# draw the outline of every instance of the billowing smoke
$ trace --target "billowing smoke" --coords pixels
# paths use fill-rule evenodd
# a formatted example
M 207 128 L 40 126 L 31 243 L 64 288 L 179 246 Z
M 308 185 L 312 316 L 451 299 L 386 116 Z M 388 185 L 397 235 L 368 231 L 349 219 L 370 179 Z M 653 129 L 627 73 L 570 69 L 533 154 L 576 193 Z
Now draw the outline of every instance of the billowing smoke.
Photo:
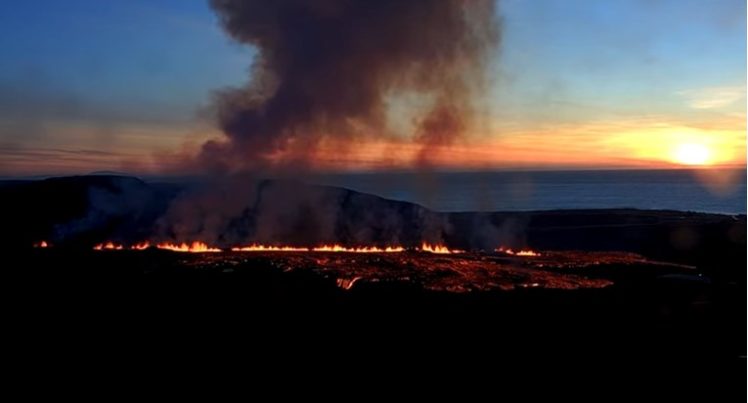
M 340 243 L 348 245 L 395 245 L 416 246 L 422 242 L 441 243 L 451 228 L 446 217 L 414 204 L 392 201 L 339 188 L 308 185 L 291 181 L 253 181 L 237 174 L 214 180 L 187 190 L 172 201 L 169 210 L 157 221 L 156 239 L 170 241 L 186 241 L 199 240 L 224 247 L 251 243 L 295 245 L 303 246 Z
M 387 137 L 417 143 L 413 161 L 420 168 L 429 167 L 436 152 L 470 130 L 487 67 L 499 39 L 494 0 L 211 0 L 226 32 L 236 41 L 256 47 L 257 53 L 247 86 L 218 92 L 214 111 L 225 138 L 206 143 L 197 157 L 202 167 L 219 174 L 186 189 L 156 188 L 150 194 L 137 187 L 112 186 L 113 191 L 87 191 L 89 212 L 68 217 L 55 228 L 53 242 L 74 238 L 84 240 L 144 240 L 186 242 L 198 240 L 214 245 L 229 246 L 253 242 L 310 245 L 341 243 L 351 245 L 418 245 L 422 242 L 437 243 L 456 237 L 448 216 L 411 204 L 386 200 L 341 189 L 304 185 L 296 181 L 263 181 L 281 170 L 314 163 L 321 146 L 347 147 L 365 143 L 366 139 Z M 391 126 L 392 99 L 413 97 L 420 101 L 408 118 L 411 122 L 407 133 L 395 132 Z M 475 238 L 453 239 L 453 243 L 492 245 L 499 234 L 488 219 L 459 227 L 465 234 L 475 230 L 484 235 Z M 141 205 L 132 201 L 130 195 L 145 202 Z
M 408 137 L 423 147 L 417 158 L 421 162 L 428 160 L 431 147 L 450 144 L 470 127 L 476 92 L 485 87 L 481 81 L 492 51 L 496 49 L 499 33 L 492 0 L 212 0 L 211 3 L 227 33 L 238 42 L 254 46 L 258 52 L 251 70 L 251 79 L 245 87 L 225 90 L 217 94 L 215 108 L 218 121 L 227 138 L 205 143 L 198 158 L 203 166 L 217 172 L 232 172 L 311 163 L 316 149 L 328 138 L 339 144 L 354 144 L 363 137 L 392 135 L 387 120 L 387 98 L 404 93 L 415 93 L 425 96 L 429 102 L 414 118 L 414 130 Z
M 417 206 L 393 203 L 343 190 L 305 186 L 295 182 L 266 182 L 257 180 L 286 170 L 298 176 L 300 166 L 314 166 L 320 149 L 333 147 L 343 155 L 346 147 L 356 146 L 374 138 L 414 142 L 418 147 L 412 161 L 422 170 L 429 167 L 436 153 L 467 132 L 473 123 L 477 101 L 486 86 L 483 79 L 499 38 L 494 0 L 211 0 L 225 31 L 237 42 L 253 46 L 257 51 L 247 86 L 217 92 L 214 111 L 225 138 L 205 143 L 198 157 L 201 167 L 218 174 L 201 186 L 179 196 L 159 223 L 159 236 L 180 241 L 197 239 L 221 246 L 251 242 L 311 245 L 326 243 L 404 245 L 441 242 L 452 232 L 447 217 Z M 395 132 L 391 121 L 393 101 L 399 96 L 419 99 L 417 107 L 410 111 L 407 133 Z

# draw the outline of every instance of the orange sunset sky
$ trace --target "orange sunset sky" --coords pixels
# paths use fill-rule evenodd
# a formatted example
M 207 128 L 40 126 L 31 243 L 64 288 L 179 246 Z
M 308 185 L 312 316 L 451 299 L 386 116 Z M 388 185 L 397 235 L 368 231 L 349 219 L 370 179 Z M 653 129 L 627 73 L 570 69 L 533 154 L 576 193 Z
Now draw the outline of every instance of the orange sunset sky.
M 746 162 L 746 39 L 745 2 L 734 0 L 706 1 L 537 1 L 505 0 L 497 7 L 503 26 L 501 44 L 490 67 L 488 93 L 481 104 L 478 120 L 464 139 L 435 150 L 428 163 L 439 169 L 518 169 L 665 168 L 689 166 L 744 166 Z M 0 65 L 0 176 L 14 176 L 81 173 L 110 170 L 142 174 L 172 172 L 185 155 L 193 155 L 204 141 L 222 136 L 210 116 L 209 106 L 213 90 L 246 83 L 254 49 L 233 43 L 223 33 L 205 1 L 135 1 L 104 5 L 97 2 L 80 0 L 60 5 L 31 24 L 24 23 L 34 12 L 33 7 L 10 3 L 0 6 L 0 12 L 7 20 L 0 27 L 7 52 Z M 314 158 L 316 167 L 323 170 L 374 170 L 412 167 L 420 149 L 409 138 L 412 123 L 408 116 L 420 106 L 406 94 L 393 94 L 390 110 L 392 133 L 342 144 L 332 138 L 324 139 Z

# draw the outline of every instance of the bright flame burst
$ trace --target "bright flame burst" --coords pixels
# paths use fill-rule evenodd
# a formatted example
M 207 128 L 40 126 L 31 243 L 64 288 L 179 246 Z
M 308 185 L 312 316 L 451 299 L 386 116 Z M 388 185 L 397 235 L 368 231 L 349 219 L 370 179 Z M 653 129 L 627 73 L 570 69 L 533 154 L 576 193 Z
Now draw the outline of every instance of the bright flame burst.
M 35 243 L 33 246 L 36 248 L 46 248 L 50 246 L 46 241 L 40 241 L 42 242 Z
M 528 249 L 524 249 L 517 251 L 512 250 L 514 249 L 502 247 L 500 247 L 494 250 L 497 252 L 504 253 L 509 255 L 522 256 L 541 256 L 541 254 L 537 252 Z

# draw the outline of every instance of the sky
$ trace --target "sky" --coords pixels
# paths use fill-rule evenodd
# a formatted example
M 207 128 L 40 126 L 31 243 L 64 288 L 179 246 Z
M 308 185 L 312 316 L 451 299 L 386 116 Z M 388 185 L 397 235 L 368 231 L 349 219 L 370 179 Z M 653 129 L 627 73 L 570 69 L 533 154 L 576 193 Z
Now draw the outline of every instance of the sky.
M 489 72 L 490 82 L 481 118 L 487 123 L 463 140 L 438 154 L 436 164 L 446 169 L 495 169 L 644 168 L 701 165 L 746 164 L 746 4 L 740 0 L 613 0 L 597 2 L 585 0 L 501 0 L 497 9 L 502 23 L 502 41 Z M 31 0 L 0 4 L 0 176 L 84 173 L 105 170 L 139 173 L 164 172 L 209 139 L 222 137 L 211 117 L 211 99 L 216 90 L 247 83 L 255 50 L 235 43 L 224 34 L 205 0 L 130 0 L 126 2 Z M 317 158 L 320 168 L 334 170 L 367 170 L 406 166 L 418 151 L 413 144 L 371 140 L 344 156 L 320 146 Z

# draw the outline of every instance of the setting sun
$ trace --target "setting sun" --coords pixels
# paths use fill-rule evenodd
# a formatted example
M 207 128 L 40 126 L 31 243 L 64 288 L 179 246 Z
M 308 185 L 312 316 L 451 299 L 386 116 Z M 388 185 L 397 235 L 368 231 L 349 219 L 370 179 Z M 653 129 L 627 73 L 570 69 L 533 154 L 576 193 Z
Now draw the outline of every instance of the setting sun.
M 692 143 L 679 144 L 674 150 L 673 155 L 673 160 L 678 163 L 688 165 L 705 165 L 710 163 L 712 151 L 706 146 L 702 144 Z

